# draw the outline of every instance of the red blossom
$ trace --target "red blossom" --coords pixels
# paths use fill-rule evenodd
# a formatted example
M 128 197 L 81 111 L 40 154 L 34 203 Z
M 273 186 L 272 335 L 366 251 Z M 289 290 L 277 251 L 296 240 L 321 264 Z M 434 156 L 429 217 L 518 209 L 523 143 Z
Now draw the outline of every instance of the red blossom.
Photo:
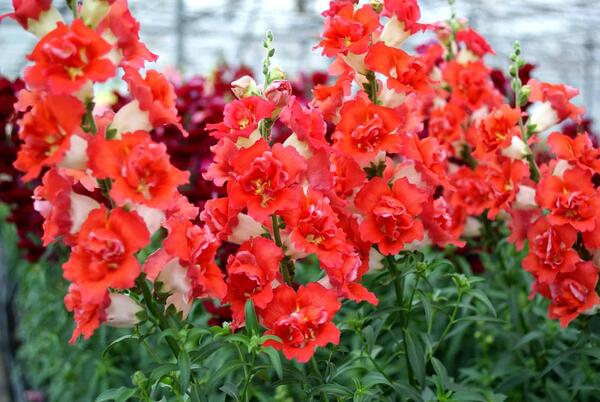
M 26 111 L 19 123 L 19 137 L 23 142 L 16 161 L 14 163 L 15 168 L 26 173 L 22 180 L 29 181 L 38 176 L 42 168 L 54 165 L 60 162 L 70 145 L 69 139 L 78 129 L 85 111 L 84 105 L 75 97 L 68 95 L 56 95 L 39 93 L 22 90 L 19 94 L 19 99 L 15 107 L 17 111 Z
M 135 213 L 119 208 L 108 211 L 103 207 L 92 211 L 79 232 L 69 260 L 63 266 L 65 278 L 77 284 L 81 292 L 84 303 L 100 303 L 109 288 L 124 289 L 131 288 L 140 272 L 140 267 L 137 259 L 134 254 L 149 243 L 150 236 L 142 219 Z
M 541 207 L 549 209 L 548 222 L 552 225 L 570 225 L 576 230 L 584 232 L 594 230 L 596 226 L 596 218 L 600 213 L 600 201 L 597 192 L 592 183 L 592 175 L 588 171 L 578 168 L 573 168 L 565 172 L 562 178 L 555 176 L 544 176 L 539 182 L 536 193 L 536 201 Z
M 582 261 L 573 247 L 577 239 L 577 233 L 574 229 L 567 225 L 561 226 L 551 226 L 546 217 L 542 216 L 531 227 L 528 234 L 529 248 L 529 253 L 523 261 L 523 268 L 534 275 L 539 283 L 546 284 L 552 284 L 559 273 L 565 273 L 575 271 L 578 263 Z
M 334 292 L 328 290 L 316 283 L 310 283 L 305 286 L 300 286 L 297 292 L 287 285 L 281 285 L 274 290 L 272 301 L 263 309 L 258 311 L 263 324 L 268 329 L 265 334 L 278 336 L 282 341 L 269 340 L 265 342 L 265 346 L 270 346 L 282 351 L 286 358 L 291 359 L 295 358 L 299 363 L 305 363 L 313 356 L 316 347 L 321 347 L 330 343 L 339 344 L 340 332 L 332 321 L 335 315 L 341 306 Z
M 379 26 L 379 18 L 372 6 L 367 4 L 356 10 L 353 5 L 345 2 L 340 6 L 335 6 L 331 13 L 326 14 L 325 23 L 321 41 L 318 46 L 323 48 L 323 54 L 329 57 L 350 52 L 356 54 L 361 54 L 366 52 L 371 39 L 371 35 Z
M 600 303 L 600 299 L 595 291 L 598 280 L 598 269 L 590 262 L 579 262 L 573 271 L 559 274 L 554 282 L 548 285 L 537 282 L 534 284 L 533 291 L 541 294 L 552 301 L 548 308 L 548 314 L 551 319 L 559 319 L 561 326 L 565 327 L 576 317 Z
M 76 325 L 69 343 L 74 344 L 81 334 L 85 339 L 89 339 L 100 325 L 107 320 L 106 308 L 110 305 L 110 298 L 107 290 L 98 302 L 84 302 L 84 297 L 80 288 L 77 284 L 71 284 L 64 298 L 64 303 L 67 310 L 73 313 Z
M 363 164 L 371 161 L 381 151 L 393 153 L 398 152 L 403 134 L 396 131 L 402 122 L 395 110 L 374 104 L 363 93 L 356 99 L 345 102 L 340 111 L 341 118 L 334 134 L 336 148 L 355 159 L 358 163 Z
M 140 203 L 151 207 L 165 209 L 170 207 L 174 201 L 178 186 L 185 184 L 189 181 L 189 172 L 182 171 L 171 165 L 165 145 L 152 141 L 149 134 L 144 131 L 137 131 L 133 133 L 124 133 L 121 139 L 115 140 L 107 140 L 96 135 L 88 147 L 89 165 L 96 178 L 113 180 L 110 192 L 111 197 L 119 206 L 128 203 Z
M 258 127 L 260 120 L 271 117 L 272 112 L 275 108 L 275 104 L 258 96 L 250 96 L 239 100 L 235 100 L 225 106 L 223 114 L 223 122 L 216 124 L 210 124 L 206 127 L 211 131 L 211 135 L 218 139 L 226 137 L 235 142 L 240 137 L 249 137 Z
M 279 271 L 279 266 L 283 256 L 283 251 L 271 240 L 259 237 L 242 244 L 236 254 L 229 256 L 227 263 L 227 293 L 225 300 L 230 303 L 233 314 L 233 327 L 238 328 L 244 325 L 245 317 L 245 304 L 247 300 L 251 299 L 257 309 L 265 309 L 273 298 L 273 281 L 277 279 L 282 280 Z
M 27 58 L 35 64 L 26 68 L 24 74 L 25 80 L 30 87 L 36 90 L 45 90 L 57 94 L 69 94 L 78 91 L 89 81 L 104 82 L 115 75 L 115 67 L 107 56 L 111 49 L 111 45 L 77 18 L 70 27 L 60 22 L 56 29 L 47 34 L 36 46 Z
M 372 70 L 381 73 L 387 77 L 387 87 L 400 93 L 407 94 L 414 92 L 419 94 L 428 95 L 433 93 L 433 90 L 426 66 L 419 56 L 412 56 L 402 50 L 387 46 L 382 42 L 378 42 L 370 47 L 365 60 L 366 65 Z
M 125 73 L 122 79 L 127 82 L 131 95 L 138 103 L 141 110 L 148 113 L 149 120 L 153 127 L 157 127 L 170 124 L 176 126 L 187 138 L 188 134 L 181 124 L 176 107 L 176 95 L 172 84 L 166 78 L 163 74 L 155 70 L 146 70 L 146 77 L 142 77 L 138 70 L 130 67 L 123 67 Z
M 396 180 L 391 189 L 383 179 L 376 177 L 364 186 L 357 195 L 355 201 L 356 207 L 364 214 L 364 220 L 360 226 L 360 232 L 363 240 L 376 244 L 383 255 L 394 255 L 401 251 L 406 244 L 423 239 L 424 233 L 423 223 L 417 219 L 428 196 L 404 178 Z
M 228 182 L 227 190 L 230 198 L 231 205 L 235 208 L 247 208 L 249 215 L 260 222 L 264 222 L 271 214 L 295 208 L 300 198 L 301 190 L 299 186 L 300 180 L 306 169 L 306 162 L 293 147 L 285 147 L 280 144 L 275 144 L 271 149 L 265 140 L 261 139 L 249 148 L 240 150 L 236 158 L 232 163 L 236 179 Z

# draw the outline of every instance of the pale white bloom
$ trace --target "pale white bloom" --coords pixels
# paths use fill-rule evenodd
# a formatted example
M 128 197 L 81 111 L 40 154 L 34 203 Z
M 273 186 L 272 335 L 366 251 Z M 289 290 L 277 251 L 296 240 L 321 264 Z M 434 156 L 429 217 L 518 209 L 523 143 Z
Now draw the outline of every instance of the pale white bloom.
M 478 237 L 481 233 L 481 228 L 482 226 L 480 222 L 476 218 L 472 217 L 467 217 L 464 228 L 463 235 L 468 238 Z
M 139 320 L 136 315 L 144 309 L 135 301 L 126 295 L 118 293 L 110 293 L 110 304 L 106 310 L 107 318 L 107 325 L 120 328 L 127 328 L 132 327 L 137 324 Z
M 521 160 L 525 158 L 532 153 L 528 145 L 519 137 L 515 135 L 511 139 L 511 145 L 501 150 L 501 154 L 505 156 L 514 160 Z
M 63 18 L 57 9 L 53 5 L 46 11 L 40 13 L 38 20 L 28 19 L 27 24 L 27 30 L 33 34 L 40 39 L 47 35 L 50 32 L 55 29 L 59 22 L 63 22 Z
M 379 39 L 384 42 L 387 46 L 392 47 L 399 47 L 411 34 L 409 31 L 405 30 L 405 26 L 404 22 L 398 20 L 394 14 L 389 20 L 389 21 L 385 24 Z
M 71 191 L 70 196 L 70 206 L 69 213 L 71 221 L 71 226 L 70 233 L 74 234 L 78 232 L 83 224 L 87 219 L 88 216 L 91 211 L 100 207 L 99 203 L 90 197 L 75 193 L 76 192 Z
M 539 133 L 545 131 L 555 125 L 560 121 L 556 111 L 554 110 L 549 102 L 545 102 L 541 103 L 533 104 L 531 113 L 528 121 L 528 125 L 535 125 L 535 132 Z
M 232 91 L 237 98 L 242 98 L 258 94 L 259 92 L 255 80 L 251 77 L 245 74 L 244 76 L 236 80 L 231 83 L 231 87 Z
M 110 9 L 109 3 L 105 0 L 84 0 L 80 11 L 80 15 L 84 22 L 89 26 L 93 28 L 97 26 L 100 22 L 108 13 Z
M 290 146 L 294 148 L 298 153 L 306 159 L 310 159 L 313 155 L 307 143 L 301 140 L 297 137 L 296 133 L 292 133 L 283 143 L 284 146 Z
M 70 138 L 70 146 L 68 150 L 61 161 L 58 166 L 76 170 L 85 170 L 87 166 L 88 159 L 87 152 L 88 143 L 85 139 L 77 135 L 72 135 Z
M 521 185 L 518 192 L 516 196 L 515 202 L 513 206 L 517 209 L 534 209 L 538 207 L 538 206 L 535 200 L 536 192 L 535 188 L 529 187 L 531 186 Z
M 124 106 L 116 113 L 110 126 L 111 129 L 115 129 L 118 134 L 129 132 L 134 132 L 138 130 L 150 131 L 152 128 L 149 118 L 149 113 L 140 109 L 140 106 L 137 100 L 134 100 Z
M 565 172 L 571 168 L 572 166 L 567 160 L 561 159 L 560 158 L 556 164 L 553 171 L 553 176 L 556 176 L 562 178 Z

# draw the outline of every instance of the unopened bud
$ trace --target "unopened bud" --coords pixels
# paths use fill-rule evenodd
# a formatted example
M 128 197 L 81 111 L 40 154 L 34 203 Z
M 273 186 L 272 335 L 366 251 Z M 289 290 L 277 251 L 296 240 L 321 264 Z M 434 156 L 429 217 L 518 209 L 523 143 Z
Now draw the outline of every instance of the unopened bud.
M 275 80 L 270 84 L 265 92 L 265 95 L 268 100 L 274 103 L 277 107 L 281 108 L 285 106 L 289 103 L 290 98 L 292 94 L 292 87 L 290 82 L 286 80 Z

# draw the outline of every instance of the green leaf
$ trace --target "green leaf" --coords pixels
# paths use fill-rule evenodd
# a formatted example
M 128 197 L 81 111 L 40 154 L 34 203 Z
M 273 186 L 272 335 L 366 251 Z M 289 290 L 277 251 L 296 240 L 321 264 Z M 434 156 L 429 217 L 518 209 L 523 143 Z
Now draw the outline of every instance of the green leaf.
M 191 367 L 190 358 L 187 352 L 182 347 L 178 356 L 178 363 L 180 374 L 180 390 L 182 394 L 186 393 L 189 386 L 191 375 Z
M 129 388 L 125 387 L 121 387 L 114 389 L 110 389 L 104 392 L 97 397 L 95 401 L 96 402 L 112 401 L 119 402 L 127 401 L 130 398 L 136 393 L 136 389 Z
M 411 335 L 410 331 L 405 331 L 404 334 L 406 345 L 407 347 L 408 359 L 412 369 L 420 384 L 424 384 L 426 372 L 425 371 L 425 355 L 421 346 L 418 341 L 414 339 Z
M 441 361 L 434 357 L 432 357 L 431 360 L 432 365 L 441 383 L 446 390 L 449 386 L 449 381 L 448 374 L 446 369 Z
M 247 299 L 245 306 L 245 326 L 247 331 L 252 334 L 259 334 L 259 326 L 254 306 L 252 299 Z
M 281 360 L 280 355 L 278 351 L 271 347 L 268 347 L 263 349 L 264 351 L 268 356 L 279 379 L 283 379 L 283 373 Z
M 323 384 L 315 387 L 311 390 L 313 395 L 317 395 L 323 393 L 339 397 L 348 397 L 353 395 L 353 391 L 349 388 L 345 386 L 335 383 L 328 384 Z
M 241 361 L 233 360 L 223 365 L 218 369 L 211 374 L 210 379 L 208 385 L 208 389 L 212 388 L 219 380 L 228 374 L 248 364 Z
M 544 335 L 542 332 L 538 331 L 533 331 L 520 338 L 519 341 L 514 345 L 514 349 L 519 349 L 526 345 L 532 341 L 543 337 Z
M 226 394 L 234 399 L 234 400 L 239 401 L 239 390 L 237 385 L 231 382 L 226 382 L 223 386 L 218 389 L 222 391 Z
M 372 372 L 368 374 L 362 379 L 362 386 L 366 389 L 372 388 L 373 386 L 378 385 L 384 385 L 391 386 L 391 384 L 381 373 L 377 372 Z
M 120 337 L 111 342 L 110 344 L 105 347 L 102 353 L 102 357 L 105 357 L 108 350 L 119 343 L 129 339 L 139 339 L 139 337 L 134 335 L 129 334 Z
M 494 316 L 495 317 L 497 316 L 496 311 L 492 303 L 489 299 L 481 290 L 477 289 L 473 289 L 468 293 L 483 303 Z

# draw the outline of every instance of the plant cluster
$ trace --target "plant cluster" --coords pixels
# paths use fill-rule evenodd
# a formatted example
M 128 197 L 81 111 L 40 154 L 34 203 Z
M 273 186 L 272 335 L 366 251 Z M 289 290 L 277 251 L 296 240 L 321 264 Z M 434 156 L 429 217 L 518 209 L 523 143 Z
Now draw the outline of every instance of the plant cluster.
M 449 378 L 444 364 L 436 356 L 465 321 L 482 323 L 490 320 L 479 311 L 496 312 L 489 297 L 461 264 L 477 250 L 480 261 L 497 258 L 504 270 L 519 262 L 533 277 L 532 294 L 548 299 L 548 316 L 565 327 L 582 314 L 593 315 L 600 302 L 597 292 L 600 239 L 596 236 L 600 213 L 598 182 L 600 152 L 587 133 L 550 131 L 563 121 L 582 122 L 583 109 L 571 102 L 577 89 L 528 79 L 518 42 L 509 67 L 510 90 L 500 88 L 484 58 L 494 51 L 481 35 L 454 16 L 442 23 L 422 24 L 417 0 L 331 1 L 318 47 L 332 62 L 328 73 L 335 79 L 314 85 L 312 100 L 294 95 L 292 83 L 273 65 L 273 35 L 266 34 L 262 84 L 245 74 L 230 84 L 235 97 L 223 107 L 222 117 L 205 126 L 213 139 L 212 156 L 193 180 L 215 189 L 212 197 L 198 206 L 182 193 L 196 167 L 177 165 L 169 157 L 165 129 L 189 136 L 176 108 L 179 95 L 165 75 L 144 65 L 157 59 L 138 38 L 139 25 L 128 10 L 127 0 L 91 0 L 70 2 L 74 19 L 67 25 L 49 1 L 15 1 L 14 19 L 41 39 L 30 55 L 16 106 L 21 146 L 14 164 L 27 182 L 42 177 L 34 192 L 35 208 L 44 218 L 42 239 L 44 247 L 60 239 L 71 251 L 62 268 L 63 276 L 71 283 L 64 302 L 77 324 L 70 342 L 89 337 L 103 324 L 134 328 L 137 341 L 159 332 L 177 363 L 163 363 L 150 374 L 136 373 L 133 388 L 114 389 L 99 398 L 152 400 L 169 392 L 181 399 L 200 400 L 236 368 L 245 373 L 240 381 L 227 381 L 218 389 L 235 399 L 266 398 L 252 383 L 273 370 L 283 384 L 304 372 L 297 368 L 285 377 L 278 351 L 296 364 L 312 362 L 318 386 L 304 380 L 295 384 L 312 397 L 364 398 L 381 394 L 381 386 L 390 387 L 398 398 L 452 400 L 502 400 L 503 396 L 488 389 L 476 397 Z M 339 318 L 355 311 L 358 316 L 345 320 L 355 329 L 346 370 L 357 370 L 356 361 L 368 360 L 374 371 L 350 387 L 331 380 L 344 375 L 331 361 L 338 345 L 344 346 Z M 94 83 L 123 79 L 130 91 L 116 112 L 95 102 Z M 212 300 L 211 308 L 226 322 L 208 329 L 189 318 L 196 299 Z M 413 54 L 400 48 L 407 38 L 421 32 L 432 33 L 436 39 Z M 314 355 L 321 348 L 331 351 L 323 374 Z M 228 359 L 217 368 L 208 357 L 218 350 Z M 436 318 L 436 308 L 446 313 L 449 296 L 455 296 L 445 319 Z M 224 344 L 233 345 L 239 357 L 229 356 Z M 391 363 L 402 355 L 401 371 Z

